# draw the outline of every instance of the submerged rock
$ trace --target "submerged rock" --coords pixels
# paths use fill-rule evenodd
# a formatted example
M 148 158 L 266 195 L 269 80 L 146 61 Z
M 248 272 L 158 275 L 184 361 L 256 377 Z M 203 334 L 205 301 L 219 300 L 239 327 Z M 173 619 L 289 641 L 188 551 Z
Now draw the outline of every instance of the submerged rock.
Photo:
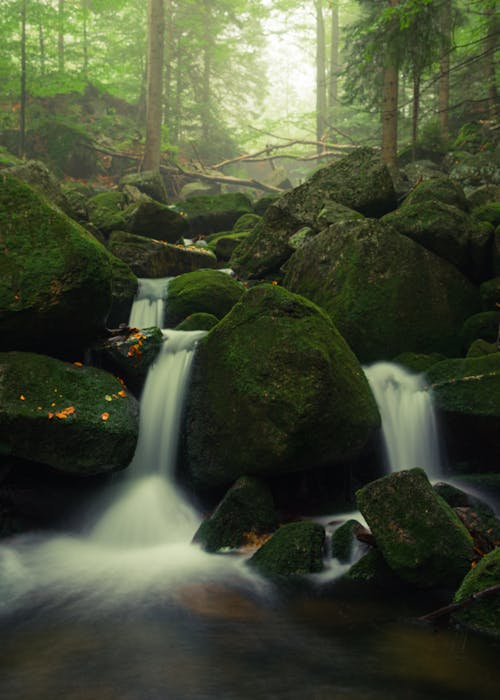
M 281 577 L 302 576 L 323 571 L 323 552 L 325 537 L 325 531 L 321 525 L 310 522 L 296 522 L 281 527 L 248 561 L 248 565 L 256 569 L 263 575 L 267 577 Z
M 420 468 L 395 473 L 377 480 L 365 486 L 356 493 L 357 503 L 375 538 L 378 547 L 388 565 L 402 580 L 423 588 L 456 584 L 467 572 L 473 557 L 473 540 L 453 510 L 433 490 L 424 472 Z
M 378 411 L 360 365 L 326 314 L 308 300 L 271 285 L 261 285 L 250 289 L 215 328 L 199 343 L 188 399 L 186 428 L 187 460 L 193 480 L 202 484 L 228 484 L 244 474 L 273 474 L 304 470 L 355 458 L 364 450 L 379 425 Z
M 108 251 L 84 229 L 23 182 L 3 172 L 0 176 L 0 222 L 1 230 L 0 253 L 0 331 L 3 349 L 58 350 L 62 347 L 79 348 L 90 344 L 103 327 L 111 306 L 112 284 L 112 271 Z
M 48 465 L 62 471 L 84 476 L 125 468 L 133 456 L 138 433 L 138 403 L 123 387 L 116 377 L 104 371 L 91 367 L 77 366 L 48 357 L 29 353 L 0 353 L 0 442 L 7 445 L 13 455 Z
M 391 226 L 369 219 L 361 221 L 346 221 L 332 226 L 319 234 L 303 248 L 296 251 L 286 266 L 283 284 L 293 292 L 304 295 L 325 309 L 360 360 L 366 362 L 392 358 L 403 352 L 430 353 L 438 352 L 447 355 L 458 355 L 461 349 L 460 330 L 465 319 L 479 308 L 479 295 L 477 289 L 453 266 L 408 238 L 400 235 Z
M 170 283 L 168 294 L 168 303 L 166 309 L 166 327 L 174 327 L 192 314 L 199 312 L 211 314 L 220 319 L 227 314 L 234 305 L 246 291 L 242 285 L 226 274 L 215 270 L 199 270 L 175 277 Z
M 260 536 L 274 531 L 277 526 L 277 522 L 272 495 L 267 485 L 255 478 L 243 476 L 231 487 L 209 519 L 202 523 L 195 535 L 193 541 L 200 543 L 205 550 L 214 552 L 223 548 L 236 548 L 244 544 L 248 536 L 256 535 Z
M 470 605 L 453 614 L 454 621 L 465 627 L 474 631 L 500 640 L 500 590 L 488 596 L 475 601 Z M 497 548 L 482 558 L 474 569 L 470 571 L 464 579 L 454 598 L 454 602 L 460 603 L 474 595 L 492 586 L 500 585 L 500 548 Z

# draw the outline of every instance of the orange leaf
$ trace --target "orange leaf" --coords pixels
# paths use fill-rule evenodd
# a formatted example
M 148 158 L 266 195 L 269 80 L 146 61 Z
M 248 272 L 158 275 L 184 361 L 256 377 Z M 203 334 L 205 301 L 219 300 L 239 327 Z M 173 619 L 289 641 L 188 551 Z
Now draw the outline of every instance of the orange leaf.
M 20 400 L 25 401 L 25 396 L 21 394 L 19 398 Z
M 101 414 L 101 418 L 103 421 L 107 421 L 109 417 L 109 413 L 105 412 Z
M 118 393 L 118 395 L 122 397 L 126 397 L 127 395 L 127 394 L 124 390 L 120 390 Z
M 57 418 L 62 419 L 66 419 L 67 417 L 75 412 L 75 410 L 74 406 L 70 406 L 66 408 L 55 414 Z
M 84 365 L 80 362 L 73 362 L 73 365 L 78 367 L 82 367 Z
M 54 413 L 49 412 L 47 415 L 48 415 L 48 419 L 50 420 L 54 417 Z

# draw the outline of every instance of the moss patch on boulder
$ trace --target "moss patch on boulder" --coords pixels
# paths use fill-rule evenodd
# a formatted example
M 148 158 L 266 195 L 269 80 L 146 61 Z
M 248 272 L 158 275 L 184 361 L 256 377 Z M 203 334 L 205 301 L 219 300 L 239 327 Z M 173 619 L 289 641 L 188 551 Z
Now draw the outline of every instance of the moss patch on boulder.
M 120 180 L 120 187 L 133 186 L 152 199 L 163 204 L 167 204 L 167 194 L 163 179 L 160 173 L 156 171 L 143 171 L 138 173 L 132 173 L 125 176 Z
M 172 280 L 169 286 L 168 301 L 166 309 L 166 327 L 172 327 L 176 326 L 192 314 L 201 312 L 214 315 L 219 319 L 224 317 L 245 292 L 244 288 L 227 274 L 214 270 L 199 270 L 179 276 Z
M 469 205 L 464 192 L 459 184 L 447 177 L 440 177 L 422 181 L 408 194 L 403 203 L 403 207 L 430 201 L 437 200 L 443 203 L 456 207 L 465 212 L 469 211 Z
M 252 204 L 246 195 L 239 193 L 229 193 L 217 195 L 203 195 L 191 197 L 179 205 L 186 218 L 190 235 L 204 234 L 232 229 L 235 224 L 244 214 L 253 213 Z
M 203 484 L 228 484 L 243 474 L 274 474 L 303 470 L 354 458 L 363 451 L 379 425 L 378 411 L 359 363 L 326 314 L 308 300 L 271 285 L 261 285 L 250 289 L 224 318 L 199 344 L 187 403 L 187 462 L 194 480 Z
M 77 366 L 44 356 L 28 353 L 0 353 L 0 441 L 9 447 L 13 455 L 33 461 L 42 463 L 72 474 L 87 475 L 126 468 L 134 453 L 138 431 L 138 403 L 112 374 L 91 367 Z
M 469 606 L 453 614 L 453 619 L 461 625 L 476 632 L 492 637 L 500 642 L 500 590 L 490 596 L 476 601 Z M 500 549 L 499 547 L 481 559 L 475 568 L 468 573 L 454 597 L 454 602 L 459 603 L 488 588 L 500 584 Z
M 422 373 L 427 371 L 432 366 L 438 362 L 445 360 L 445 356 L 439 353 L 422 354 L 406 352 L 394 357 L 392 361 L 416 373 Z
M 282 526 L 252 557 L 248 562 L 249 566 L 256 569 L 263 575 L 270 578 L 281 577 L 302 576 L 323 571 L 323 551 L 325 536 L 324 528 L 316 523 L 306 522 L 297 522 Z
M 486 281 L 481 284 L 480 289 L 481 300 L 482 306 L 485 311 L 500 311 L 500 276 Z
M 188 331 L 203 330 L 209 330 L 219 323 L 219 319 L 213 314 L 201 312 L 190 314 L 186 319 L 176 326 L 176 330 Z
M 164 205 L 145 196 L 129 206 L 124 213 L 126 222 L 124 226 L 117 226 L 116 229 L 124 229 L 134 234 L 153 238 L 157 240 L 175 243 L 188 232 L 188 225 L 185 217 L 174 207 Z
M 474 315 L 468 318 L 463 325 L 461 333 L 462 339 L 462 348 L 467 349 L 475 339 L 482 339 L 489 343 L 495 343 L 497 338 L 500 324 L 500 309 L 496 311 L 485 311 Z
M 95 227 L 99 231 L 105 235 L 109 235 L 114 230 L 119 230 L 125 228 L 125 218 L 124 214 L 125 200 L 124 193 L 117 191 L 109 191 L 100 193 L 90 198 L 87 203 L 88 216 L 90 221 Z

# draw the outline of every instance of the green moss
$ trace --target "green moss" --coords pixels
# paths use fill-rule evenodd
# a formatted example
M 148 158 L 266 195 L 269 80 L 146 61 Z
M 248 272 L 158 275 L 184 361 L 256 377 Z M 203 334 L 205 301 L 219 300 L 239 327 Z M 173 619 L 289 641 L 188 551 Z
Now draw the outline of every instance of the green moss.
M 201 330 L 209 330 L 215 326 L 220 321 L 217 317 L 210 313 L 198 312 L 190 315 L 186 319 L 176 326 L 176 330 L 188 331 Z
M 169 285 L 169 294 L 166 312 L 166 323 L 167 327 L 175 326 L 192 314 L 201 312 L 211 314 L 221 319 L 240 298 L 244 292 L 244 288 L 228 275 L 215 270 L 200 270 L 176 277 Z
M 83 475 L 125 468 L 133 456 L 138 432 L 138 406 L 136 401 L 125 392 L 116 377 L 99 369 L 77 366 L 40 355 L 28 353 L 0 353 L 0 440 L 9 446 L 13 455 L 26 459 L 47 464 L 60 470 Z
M 446 357 L 440 353 L 422 354 L 407 352 L 406 353 L 402 353 L 392 359 L 393 362 L 402 366 L 416 373 L 421 373 L 425 372 L 436 363 L 446 359 Z
M 497 353 L 499 349 L 495 343 L 489 343 L 481 339 L 476 339 L 470 346 L 466 354 L 466 358 L 473 358 L 482 357 L 486 355 Z
M 140 171 L 142 172 L 127 174 L 120 182 L 120 187 L 124 187 L 128 185 L 135 187 L 141 192 L 152 198 L 152 199 L 161 203 L 167 204 L 167 195 L 164 183 L 161 174 L 157 171 Z
M 424 472 L 420 468 L 395 473 L 372 482 L 356 493 L 357 503 L 375 538 L 377 545 L 390 568 L 403 580 L 423 588 L 456 583 L 468 570 L 473 554 L 473 540 L 455 513 L 433 490 Z
M 500 202 L 492 202 L 475 208 L 472 213 L 472 215 L 477 221 L 487 222 L 491 224 L 496 228 L 500 223 Z
M 264 483 L 252 477 L 243 476 L 233 485 L 210 518 L 202 523 L 194 537 L 194 541 L 200 543 L 205 550 L 213 552 L 223 548 L 236 548 L 244 544 L 247 535 L 260 535 L 273 532 L 277 528 L 277 523 L 273 499 L 269 489 Z
M 125 228 L 125 219 L 124 214 L 125 198 L 123 193 L 118 191 L 110 191 L 98 194 L 90 198 L 87 203 L 89 219 L 96 228 L 103 233 L 108 234 L 115 230 L 119 230 Z
M 8 167 L 16 165 L 20 165 L 22 162 L 19 158 L 15 156 L 11 153 L 4 147 L 0 145 L 0 167 Z
M 247 213 L 238 218 L 233 227 L 233 232 L 238 233 L 247 232 L 253 229 L 262 219 L 262 217 L 256 214 L 252 213 Z
M 110 253 L 109 254 L 109 260 L 112 272 L 112 304 L 110 313 L 107 322 L 108 327 L 115 328 L 121 323 L 127 322 L 132 304 L 138 288 L 138 279 L 127 264 Z
M 488 597 L 476 601 L 469 606 L 454 614 L 453 619 L 462 625 L 477 632 L 490 636 L 500 641 L 500 590 Z M 500 584 L 500 547 L 482 558 L 474 569 L 470 571 L 464 579 L 454 598 L 454 602 L 461 602 L 487 588 Z
M 425 180 L 417 185 L 404 200 L 402 207 L 405 208 L 410 205 L 414 205 L 437 200 L 445 204 L 457 207 L 463 211 L 468 211 L 468 203 L 463 190 L 456 182 L 447 177 L 440 177 L 427 180 Z
M 201 195 L 192 197 L 184 202 L 180 205 L 181 209 L 189 216 L 212 213 L 233 212 L 241 212 L 240 216 L 244 213 L 252 213 L 252 206 L 250 200 L 244 195 L 240 193 L 229 193 L 218 195 Z
M 75 346 L 88 344 L 103 326 L 111 305 L 111 271 L 108 252 L 89 233 L 22 182 L 2 172 L 0 179 L 0 329 L 2 336 L 2 344 L 5 349 L 27 349 L 50 348 L 59 344 Z
M 251 567 L 256 569 L 263 575 L 269 577 L 280 577 L 301 576 L 322 571 L 323 567 L 323 551 L 325 536 L 324 528 L 316 523 L 306 522 L 298 522 L 283 526 L 274 534 L 272 538 L 257 551 L 248 562 Z
M 188 461 L 195 480 L 205 483 L 229 483 L 242 474 L 269 474 L 306 469 L 355 457 L 363 450 L 379 423 L 378 412 L 360 365 L 326 314 L 309 301 L 274 285 L 259 285 L 249 290 L 222 321 L 199 343 L 188 401 L 187 433 Z
M 137 201 L 126 208 L 124 214 L 126 225 L 115 228 L 123 228 L 134 234 L 151 237 L 158 240 L 176 243 L 188 230 L 188 224 L 185 216 L 173 206 L 168 206 L 150 199 Z
M 500 310 L 496 311 L 485 311 L 474 315 L 468 318 L 463 325 L 461 333 L 462 339 L 462 348 L 468 348 L 474 340 L 481 339 L 491 343 L 495 343 L 497 338 L 500 322 Z
M 224 260 L 229 260 L 229 259 L 239 243 L 246 239 L 249 235 L 249 231 L 236 233 L 226 232 L 211 235 L 206 238 L 209 248 L 216 254 L 217 258 Z
M 360 526 L 359 522 L 353 519 L 349 519 L 334 531 L 332 538 L 332 556 L 337 558 L 342 563 L 350 561 L 351 558 L 352 548 L 355 541 L 355 528 Z
M 500 310 L 500 276 L 483 282 L 480 287 L 480 291 L 482 306 L 485 311 Z
M 394 586 L 398 580 L 394 573 L 388 566 L 381 553 L 377 550 L 373 549 L 366 554 L 354 564 L 350 568 L 344 577 L 345 580 L 367 584 L 375 584 L 382 587 L 389 585 Z

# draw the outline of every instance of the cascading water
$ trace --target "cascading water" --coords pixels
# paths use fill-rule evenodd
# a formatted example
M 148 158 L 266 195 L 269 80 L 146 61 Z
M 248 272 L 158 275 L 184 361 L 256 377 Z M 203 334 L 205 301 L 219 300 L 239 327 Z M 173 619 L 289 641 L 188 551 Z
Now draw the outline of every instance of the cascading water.
M 128 325 L 132 328 L 146 328 L 154 326 L 162 328 L 164 322 L 166 301 L 168 292 L 168 285 L 171 278 L 149 279 L 151 278 L 140 278 L 138 290 L 131 311 Z
M 392 472 L 419 467 L 425 470 L 430 478 L 438 477 L 441 470 L 441 459 L 436 418 L 431 393 L 425 385 L 422 375 L 413 374 L 400 366 L 392 363 L 381 362 L 364 369 L 365 373 L 380 411 L 382 422 L 382 434 L 385 458 L 388 471 Z

